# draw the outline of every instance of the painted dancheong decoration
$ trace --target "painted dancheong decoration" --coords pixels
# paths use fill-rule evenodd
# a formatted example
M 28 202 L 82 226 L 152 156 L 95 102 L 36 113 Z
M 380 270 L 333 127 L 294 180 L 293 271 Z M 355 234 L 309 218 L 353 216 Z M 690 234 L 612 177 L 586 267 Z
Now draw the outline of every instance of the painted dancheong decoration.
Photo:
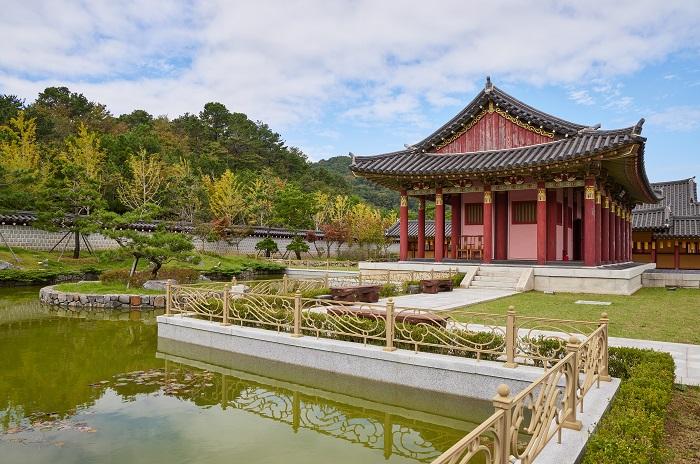
M 647 178 L 644 168 L 644 150 L 646 139 L 641 134 L 643 119 L 632 127 L 610 130 L 569 122 L 538 110 L 505 93 L 487 78 L 485 87 L 461 112 L 425 139 L 400 151 L 372 156 L 353 156 L 352 172 L 398 192 L 402 197 L 399 223 L 388 233 L 400 236 L 400 260 L 431 259 L 440 263 L 444 258 L 474 260 L 489 263 L 495 260 L 529 260 L 541 264 L 558 261 L 578 261 L 587 266 L 632 261 L 632 209 L 640 203 L 655 204 L 659 199 Z M 408 211 L 410 197 L 417 198 L 422 206 L 427 200 L 435 203 L 435 222 L 425 221 L 425 207 L 418 207 L 418 222 L 410 223 Z M 446 204 L 451 208 L 451 222 L 445 223 Z

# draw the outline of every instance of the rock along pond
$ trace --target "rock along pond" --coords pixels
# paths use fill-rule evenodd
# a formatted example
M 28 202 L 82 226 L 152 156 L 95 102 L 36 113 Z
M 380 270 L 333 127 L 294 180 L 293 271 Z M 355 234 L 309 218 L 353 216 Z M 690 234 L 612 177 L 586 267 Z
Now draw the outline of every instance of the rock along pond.
M 216 357 L 158 341 L 155 315 L 137 312 L 96 312 L 58 310 L 38 303 L 38 288 L 0 289 L 0 462 L 5 464 L 64 463 L 291 463 L 401 463 L 430 462 L 457 441 L 492 411 L 490 404 L 408 390 L 388 385 L 359 383 L 328 374 L 309 372 L 256 360 Z

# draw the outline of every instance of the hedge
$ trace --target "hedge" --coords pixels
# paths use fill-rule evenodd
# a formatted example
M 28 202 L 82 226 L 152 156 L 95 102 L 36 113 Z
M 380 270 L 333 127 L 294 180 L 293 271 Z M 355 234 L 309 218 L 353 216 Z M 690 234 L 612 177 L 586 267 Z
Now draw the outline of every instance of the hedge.
M 664 427 L 668 405 L 671 400 L 674 384 L 674 363 L 671 354 L 630 348 L 609 348 L 609 371 L 611 376 L 622 378 L 621 386 L 608 411 L 589 440 L 582 463 L 586 464 L 629 463 L 660 463 L 668 461 L 668 452 L 664 445 Z
M 40 269 L 26 270 L 10 269 L 0 271 L 0 282 L 8 282 L 30 284 L 40 284 L 79 279 L 87 275 L 96 276 L 100 274 L 102 270 L 99 268 L 91 266 L 85 266 L 75 270 L 55 269 Z

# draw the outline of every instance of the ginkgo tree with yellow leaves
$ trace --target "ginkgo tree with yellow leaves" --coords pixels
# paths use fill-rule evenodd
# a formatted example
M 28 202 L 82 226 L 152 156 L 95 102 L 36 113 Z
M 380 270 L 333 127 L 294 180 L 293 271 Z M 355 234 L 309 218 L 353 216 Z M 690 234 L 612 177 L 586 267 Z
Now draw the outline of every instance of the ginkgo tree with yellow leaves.
M 81 251 L 81 241 L 89 247 L 84 235 L 97 231 L 100 227 L 96 214 L 106 206 L 103 196 L 104 182 L 103 165 L 105 154 L 101 147 L 99 136 L 84 125 L 80 124 L 76 135 L 67 138 L 65 149 L 54 159 L 43 185 L 43 193 L 37 203 L 40 210 L 39 219 L 35 224 L 48 230 L 67 229 L 74 239 L 73 258 L 79 258 Z

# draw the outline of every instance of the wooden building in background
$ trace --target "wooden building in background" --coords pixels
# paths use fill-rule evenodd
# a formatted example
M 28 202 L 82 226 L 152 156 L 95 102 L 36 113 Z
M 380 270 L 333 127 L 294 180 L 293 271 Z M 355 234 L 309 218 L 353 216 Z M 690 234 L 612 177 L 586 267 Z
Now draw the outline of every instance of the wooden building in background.
M 694 178 L 651 184 L 660 202 L 652 204 L 642 204 L 635 207 L 632 213 L 633 235 L 633 259 L 637 262 L 655 262 L 660 269 L 700 269 L 700 206 L 697 195 L 697 185 Z

